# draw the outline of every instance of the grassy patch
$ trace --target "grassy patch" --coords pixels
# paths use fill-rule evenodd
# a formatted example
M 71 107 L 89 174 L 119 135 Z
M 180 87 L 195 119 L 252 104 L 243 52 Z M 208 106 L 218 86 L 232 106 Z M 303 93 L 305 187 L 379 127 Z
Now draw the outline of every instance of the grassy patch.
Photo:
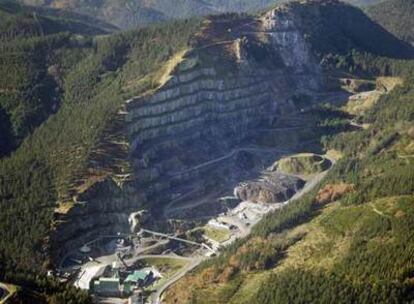
M 61 214 L 66 214 L 73 208 L 74 204 L 73 202 L 67 201 L 65 202 L 61 202 L 55 210 L 56 213 Z
M 414 155 L 414 139 L 410 136 L 406 134 L 402 134 L 402 136 L 395 143 L 392 148 L 392 150 L 395 150 L 400 157 L 413 157 Z
M 377 80 L 377 86 L 381 88 L 381 86 L 384 90 L 389 91 L 393 90 L 396 86 L 404 84 L 403 83 L 403 79 L 400 77 L 378 77 Z
M 155 290 L 157 287 L 161 285 L 175 274 L 187 264 L 188 262 L 184 260 L 179 259 L 157 258 L 150 258 L 142 260 L 143 263 L 149 266 L 154 266 L 163 276 L 164 277 L 159 280 L 152 286 L 149 288 Z
M 230 240 L 230 233 L 228 229 L 222 228 L 223 229 L 218 228 L 214 228 L 209 226 L 205 226 L 203 229 L 205 234 L 208 238 L 213 240 L 219 242 L 219 243 L 227 241 L 229 238 Z
M 331 149 L 326 152 L 326 154 L 327 156 L 335 160 L 338 160 L 342 158 L 343 156 L 343 155 L 340 151 L 332 149 Z
M 347 104 L 342 108 L 345 112 L 350 114 L 353 115 L 360 115 L 364 113 L 373 107 L 373 106 L 379 99 L 382 95 L 382 93 L 378 91 L 373 91 L 371 92 L 370 92 L 358 94 L 351 96 Z
M 172 274 L 176 272 L 180 269 L 187 264 L 187 261 L 180 259 L 158 258 L 150 258 L 142 260 L 142 261 L 147 264 L 155 267 L 161 272 L 166 274 L 167 276 Z
M 281 159 L 278 163 L 278 168 L 282 171 L 289 174 L 307 175 L 311 175 L 323 172 L 329 168 L 330 164 L 329 160 L 321 156 L 314 154 L 298 154 L 293 156 Z
M 329 215 L 322 218 L 320 222 L 321 226 L 328 235 L 335 236 L 345 236 L 350 232 L 357 228 L 358 224 L 360 218 L 366 216 L 366 210 L 360 206 L 351 206 L 344 208 L 339 208 L 332 211 Z

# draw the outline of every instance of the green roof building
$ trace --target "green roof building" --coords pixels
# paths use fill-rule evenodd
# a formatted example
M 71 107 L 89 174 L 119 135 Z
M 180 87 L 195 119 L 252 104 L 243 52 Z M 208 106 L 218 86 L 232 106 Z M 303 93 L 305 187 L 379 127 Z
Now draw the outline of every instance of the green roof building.
M 125 281 L 128 282 L 138 282 L 140 280 L 145 280 L 147 278 L 148 274 L 146 272 L 142 271 L 134 271 L 134 273 L 129 275 L 126 279 Z
M 132 274 L 128 275 L 129 276 L 125 279 L 124 283 L 134 284 L 138 286 L 141 286 L 147 283 L 150 278 L 151 280 L 152 274 L 152 272 L 140 271 L 134 271 Z
M 100 279 L 94 282 L 94 292 L 101 295 L 112 296 L 119 296 L 120 292 L 120 279 L 118 278 L 100 278 Z

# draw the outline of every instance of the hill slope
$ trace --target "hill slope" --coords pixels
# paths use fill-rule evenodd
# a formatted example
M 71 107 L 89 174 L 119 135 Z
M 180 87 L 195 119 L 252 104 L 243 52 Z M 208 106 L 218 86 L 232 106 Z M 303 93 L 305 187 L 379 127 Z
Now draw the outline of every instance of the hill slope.
M 137 31 L 108 35 L 114 26 L 100 27 L 101 21 L 88 25 L 93 19 L 54 10 L 38 10 L 18 5 L 11 1 L 0 1 L 0 202 L 1 206 L 0 281 L 13 282 L 22 287 L 19 295 L 25 303 L 91 303 L 87 295 L 70 286 L 45 277 L 49 256 L 47 245 L 47 236 L 53 228 L 53 214 L 58 200 L 80 180 L 94 148 L 111 126 L 118 122 L 114 117 L 122 103 L 131 94 L 139 94 L 157 84 L 158 71 L 173 54 L 186 48 L 191 34 L 199 28 L 199 21 L 195 20 Z M 111 159 L 120 151 L 112 149 Z M 95 158 L 94 167 L 95 172 L 99 171 Z
M 388 0 L 375 5 L 370 6 L 365 10 L 370 17 L 396 36 L 414 45 L 414 2 L 410 0 Z
M 0 158 L 0 202 L 2 206 L 0 237 L 0 281 L 6 280 L 34 291 L 39 301 L 29 300 L 25 303 L 45 303 L 54 299 L 55 303 L 88 303 L 89 299 L 83 294 L 78 293 L 68 285 L 62 285 L 52 279 L 44 279 L 46 270 L 50 267 L 48 236 L 53 230 L 54 212 L 60 202 L 66 198 L 73 189 L 82 184 L 84 175 L 98 179 L 112 171 L 119 174 L 126 173 L 126 166 L 113 168 L 112 160 L 126 162 L 125 147 L 122 143 L 123 138 L 113 130 L 122 119 L 116 115 L 130 95 L 140 94 L 157 86 L 158 78 L 166 63 L 173 55 L 186 49 L 192 34 L 200 28 L 199 19 L 99 37 L 93 37 L 61 33 L 46 35 L 38 34 L 37 27 L 30 25 L 28 30 L 13 31 L 14 35 L 6 35 L 0 46 L 2 49 L 0 67 L 3 71 L 0 80 L 3 90 L 0 95 L 0 100 L 8 111 L 0 113 L 17 126 L 24 126 L 30 130 L 19 134 L 24 140 L 13 146 L 16 150 L 7 157 Z M 112 148 L 109 155 L 102 154 L 106 150 L 97 145 L 106 143 Z M 9 14 L 11 19 L 20 22 L 20 15 Z M 23 15 L 29 22 L 33 22 L 32 15 Z M 7 124 L 3 128 L 15 130 L 14 126 Z M 45 96 L 35 94 L 40 87 Z M 119 145 L 107 143 L 115 140 Z
M 56 11 L 45 11 L 22 6 L 10 1 L 0 0 L 0 7 L 0 113 L 2 120 L 0 128 L 1 137 L 0 152 L 0 157 L 8 153 L 20 145 L 24 138 L 43 122 L 51 114 L 57 111 L 61 103 L 64 76 L 67 72 L 92 44 L 92 40 L 87 36 L 107 34 L 115 28 L 99 21 L 94 23 L 92 18 L 85 18 L 72 14 L 59 17 Z

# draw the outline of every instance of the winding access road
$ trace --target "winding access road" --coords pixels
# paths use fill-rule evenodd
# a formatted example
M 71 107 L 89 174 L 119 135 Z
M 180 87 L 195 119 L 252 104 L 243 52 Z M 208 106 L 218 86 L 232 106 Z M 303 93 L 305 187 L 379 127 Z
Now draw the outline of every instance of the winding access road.
M 294 195 L 287 201 L 283 204 L 287 204 L 292 201 L 300 198 L 307 193 L 314 189 L 322 180 L 333 167 L 335 165 L 336 161 L 335 159 L 326 155 L 322 156 L 327 159 L 331 162 L 331 166 L 325 171 L 320 173 L 307 182 L 303 188 Z
M 0 304 L 4 304 L 8 302 L 7 301 L 13 294 L 5 284 L 1 283 L 0 284 Z
M 173 236 L 168 235 L 163 233 L 151 231 L 152 230 L 140 229 L 144 232 L 152 234 L 158 236 L 163 237 L 181 242 L 187 243 L 188 244 L 202 247 L 214 253 L 215 253 L 215 251 L 207 245 L 204 243 L 199 243 L 191 241 Z
M 183 268 L 173 276 L 160 287 L 158 288 L 156 292 L 152 294 L 151 299 L 151 303 L 154 304 L 161 304 L 162 298 L 163 293 L 172 285 L 174 284 L 187 274 L 189 272 L 199 265 L 204 259 L 204 258 L 199 257 L 201 258 L 192 258 L 191 262 L 186 266 Z
M 247 152 L 268 153 L 279 153 L 283 154 L 288 153 L 290 152 L 284 149 L 274 148 L 247 147 L 241 148 L 237 148 L 225 155 L 197 165 L 186 170 L 171 174 L 170 176 L 173 177 L 192 172 L 211 165 L 215 164 L 233 157 L 237 155 L 237 153 L 244 151 Z

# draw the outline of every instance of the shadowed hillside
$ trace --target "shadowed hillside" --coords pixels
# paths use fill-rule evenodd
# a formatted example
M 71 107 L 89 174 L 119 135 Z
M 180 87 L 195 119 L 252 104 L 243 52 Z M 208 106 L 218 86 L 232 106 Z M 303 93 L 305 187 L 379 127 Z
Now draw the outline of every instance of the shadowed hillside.
M 374 20 L 396 36 L 405 41 L 413 45 L 414 45 L 414 2 L 410 0 L 389 0 L 380 3 L 376 5 L 371 6 L 366 9 L 367 14 Z
M 304 33 L 305 37 L 313 46 L 316 52 L 321 55 L 332 54 L 339 54 L 343 55 L 354 51 L 358 51 L 362 50 L 378 56 L 383 56 L 397 58 L 413 58 L 413 49 L 410 45 L 399 40 L 376 23 L 371 21 L 361 10 L 352 6 L 336 1 L 309 1 L 300 4 L 296 3 L 286 4 L 286 9 L 290 10 L 297 18 L 301 20 L 301 28 Z

